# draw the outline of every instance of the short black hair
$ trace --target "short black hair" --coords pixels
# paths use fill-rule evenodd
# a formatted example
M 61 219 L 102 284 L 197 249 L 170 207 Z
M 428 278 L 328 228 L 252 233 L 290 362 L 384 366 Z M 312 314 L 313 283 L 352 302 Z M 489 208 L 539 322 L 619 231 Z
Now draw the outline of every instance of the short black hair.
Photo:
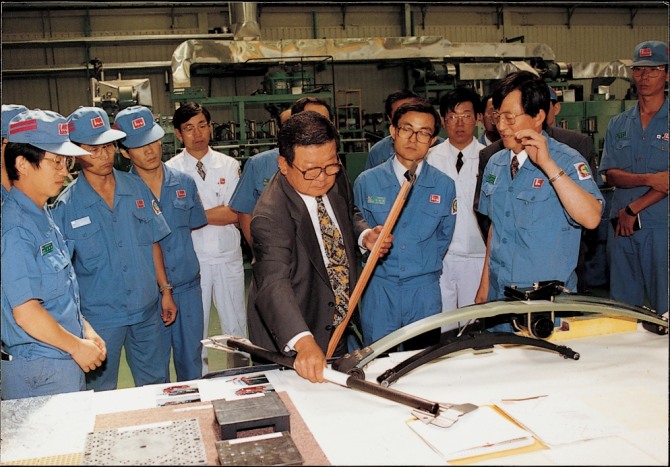
M 438 135 L 441 129 L 441 118 L 434 106 L 424 99 L 420 99 L 414 102 L 403 104 L 397 108 L 392 121 L 393 126 L 397 128 L 398 122 L 403 115 L 409 112 L 413 112 L 426 113 L 432 115 L 435 123 L 432 138 Z
M 449 91 L 442 96 L 440 100 L 440 115 L 445 118 L 447 111 L 454 111 L 455 107 L 460 104 L 466 102 L 471 102 L 475 113 L 482 113 L 481 102 L 479 95 L 473 90 L 466 87 L 461 86 Z
M 414 92 L 408 89 L 402 89 L 393 92 L 388 95 L 385 102 L 385 109 L 386 115 L 390 118 L 392 118 L 392 107 L 395 102 L 402 100 L 409 99 L 420 98 L 420 96 Z
M 320 105 L 326 108 L 328 112 L 330 120 L 334 120 L 334 116 L 332 107 L 326 100 L 312 96 L 307 96 L 300 99 L 294 103 L 291 107 L 291 114 L 292 116 L 304 111 L 306 106 L 310 104 Z
M 181 105 L 175 112 L 173 116 L 173 127 L 178 130 L 181 130 L 181 125 L 188 121 L 195 116 L 201 113 L 205 116 L 207 123 L 211 123 L 211 116 L 209 112 L 206 108 L 202 106 L 198 103 L 193 102 L 189 102 Z
M 496 109 L 499 109 L 505 97 L 513 91 L 518 90 L 521 92 L 521 104 L 524 112 L 529 116 L 534 117 L 538 114 L 540 110 L 544 110 L 545 114 L 548 114 L 550 106 L 550 93 L 547 85 L 543 79 L 528 71 L 518 71 L 509 74 L 502 80 L 493 93 L 493 104 Z
M 23 156 L 33 167 L 38 168 L 47 151 L 45 151 L 27 143 L 18 143 L 8 142 L 5 148 L 3 161 L 9 180 L 14 181 L 19 180 L 19 174 L 16 168 L 16 160 L 19 156 Z
M 333 123 L 328 119 L 322 115 L 314 111 L 304 111 L 290 117 L 284 124 L 278 134 L 278 142 L 279 152 L 286 160 L 289 166 L 292 166 L 295 156 L 295 146 L 306 146 L 321 145 L 334 140 L 339 149 L 339 135 Z

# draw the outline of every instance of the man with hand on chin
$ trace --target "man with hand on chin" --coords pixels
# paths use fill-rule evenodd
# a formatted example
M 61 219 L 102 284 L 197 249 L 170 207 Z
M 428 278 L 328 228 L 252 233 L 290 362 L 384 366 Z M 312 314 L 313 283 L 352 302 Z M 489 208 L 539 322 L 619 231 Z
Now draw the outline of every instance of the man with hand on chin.
M 498 110 L 495 116 L 497 127 L 505 148 L 494 154 L 488 162 L 484 171 L 478 210 L 493 221 L 488 233 L 485 264 L 475 303 L 504 298 L 504 286 L 530 287 L 537 281 L 556 280 L 564 282 L 566 288 L 575 292 L 577 284 L 576 268 L 582 227 L 592 229 L 600 223 L 603 206 L 603 199 L 586 161 L 578 152 L 548 136 L 543 127 L 550 103 L 549 90 L 543 80 L 532 73 L 523 71 L 510 74 L 500 83 L 493 95 L 493 104 Z

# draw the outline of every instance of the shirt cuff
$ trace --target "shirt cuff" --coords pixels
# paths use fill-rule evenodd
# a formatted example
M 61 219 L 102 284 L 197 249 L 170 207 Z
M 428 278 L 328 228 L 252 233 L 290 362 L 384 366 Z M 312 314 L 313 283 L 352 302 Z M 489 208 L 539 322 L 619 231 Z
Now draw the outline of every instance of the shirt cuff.
M 372 230 L 373 229 L 367 228 L 361 234 L 358 239 L 358 245 L 362 254 L 364 254 L 368 251 L 370 251 L 365 247 L 363 245 L 363 241 L 368 232 Z
M 302 337 L 306 336 L 310 336 L 313 334 L 309 331 L 305 331 L 298 334 L 288 341 L 284 348 L 285 353 L 286 352 L 295 351 L 295 345 Z

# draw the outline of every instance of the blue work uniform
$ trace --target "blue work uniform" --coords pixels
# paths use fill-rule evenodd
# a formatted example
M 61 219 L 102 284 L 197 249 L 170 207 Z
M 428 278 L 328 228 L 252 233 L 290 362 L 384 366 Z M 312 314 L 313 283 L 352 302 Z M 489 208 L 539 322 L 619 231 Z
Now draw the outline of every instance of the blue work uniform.
M 277 158 L 279 155 L 279 149 L 275 148 L 258 154 L 253 156 L 246 161 L 239 181 L 231 198 L 230 205 L 235 211 L 247 214 L 252 214 L 259 197 L 271 178 L 278 170 L 278 165 Z
M 0 197 L 1 195 L 0 202 L 0 203 L 4 203 L 4 201 L 7 197 L 9 193 L 9 189 L 8 191 L 4 186 L 5 185 L 0 185 L 0 191 L 1 189 Z M 4 165 L 4 160 L 3 163 Z
M 417 170 L 417 178 L 392 232 L 394 237 L 393 246 L 389 253 L 378 262 L 361 299 L 361 320 L 364 346 L 371 343 L 410 323 L 442 311 L 439 279 L 442 269 L 442 261 L 448 249 L 455 227 L 455 209 L 456 191 L 454 181 L 444 173 L 422 161 Z M 354 197 L 356 205 L 369 225 L 383 225 L 390 213 L 401 187 L 395 168 L 396 163 L 400 172 L 400 163 L 394 158 L 376 167 L 361 173 L 354 183 Z
M 74 265 L 81 289 L 81 312 L 107 344 L 107 359 L 102 366 L 86 375 L 88 389 L 107 390 L 116 388 L 121 350 L 123 346 L 136 386 L 166 382 L 167 370 L 162 356 L 160 335 L 164 326 L 161 317 L 161 307 L 154 264 L 153 245 L 169 234 L 170 230 L 151 191 L 139 177 L 114 169 L 115 188 L 113 209 L 109 207 L 82 174 L 59 195 L 53 207 L 54 219 L 67 241 L 73 245 Z
M 75 336 L 83 339 L 83 318 L 80 310 L 79 289 L 76 275 L 70 259 L 71 254 L 61 234 L 46 208 L 40 208 L 19 189 L 15 187 L 9 193 L 2 207 L 2 295 L 1 335 L 4 349 L 12 356 L 12 361 L 2 361 L 2 399 L 10 399 L 39 396 L 85 390 L 84 372 L 67 352 L 35 339 L 24 331 L 15 321 L 13 309 L 31 300 L 38 300 L 60 326 Z
M 510 174 L 510 149 L 503 149 L 492 156 L 484 170 L 478 211 L 492 219 L 493 229 L 489 253 L 489 277 L 490 283 L 488 300 L 504 299 L 504 287 L 514 285 L 523 288 L 532 286 L 535 281 L 558 280 L 564 282 L 566 288 L 576 292 L 577 280 L 576 269 L 582 227 L 567 214 L 547 176 L 528 158 L 520 168 L 513 181 Z M 543 130 L 542 135 L 547 139 L 548 149 L 554 162 L 579 186 L 603 203 L 603 198 L 591 174 L 588 163 L 577 151 L 551 138 Z
M 172 232 L 160 241 L 168 282 L 173 286 L 172 295 L 178 310 L 176 320 L 169 326 L 163 326 L 164 347 L 163 351 L 165 362 L 169 366 L 171 347 L 173 350 L 173 358 L 177 381 L 186 381 L 200 378 L 202 374 L 202 340 L 204 326 L 202 296 L 200 280 L 200 265 L 193 246 L 191 230 L 207 224 L 207 218 L 194 181 L 191 176 L 162 164 L 163 178 L 159 202 L 164 218 Z M 129 172 L 136 173 L 134 166 Z
M 615 238 L 613 226 L 608 227 L 607 249 L 610 272 L 610 295 L 613 299 L 639 306 L 644 305 L 645 291 L 653 310 L 660 314 L 668 311 L 668 196 L 639 212 L 642 229 L 629 236 Z M 615 168 L 631 173 L 652 173 L 668 171 L 669 138 L 668 133 L 668 98 L 644 129 L 642 125 L 638 105 L 616 116 L 610 120 L 606 134 L 603 155 L 599 169 L 603 173 Z M 646 185 L 629 188 L 616 188 L 613 193 L 608 217 L 616 218 L 618 212 L 630 203 L 639 198 L 650 189 Z

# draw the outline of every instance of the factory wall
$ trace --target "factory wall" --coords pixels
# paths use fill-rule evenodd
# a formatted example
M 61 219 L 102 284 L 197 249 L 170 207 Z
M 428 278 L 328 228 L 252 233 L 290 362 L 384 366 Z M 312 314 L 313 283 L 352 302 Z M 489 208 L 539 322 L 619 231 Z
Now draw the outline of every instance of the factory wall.
M 658 2 L 650 7 L 591 7 L 564 8 L 517 6 L 426 4 L 320 4 L 316 5 L 258 4 L 262 40 L 329 38 L 420 36 L 442 36 L 453 42 L 499 42 L 516 38 L 528 42 L 547 43 L 553 50 L 558 62 L 599 62 L 630 58 L 635 44 L 646 39 L 668 39 L 668 10 L 666 4 Z M 66 115 L 80 105 L 90 105 L 89 74 L 85 64 L 95 57 L 105 63 L 133 63 L 168 62 L 185 34 L 206 34 L 218 28 L 225 32 L 231 27 L 228 5 L 157 7 L 157 3 L 132 3 L 133 8 L 24 8 L 10 8 L 12 2 L 4 2 L 2 18 L 2 70 L 30 70 L 23 74 L 2 73 L 2 102 L 55 110 Z M 382 112 L 386 93 L 405 85 L 400 68 L 379 70 L 373 65 L 336 65 L 335 76 L 337 89 L 362 89 L 363 108 L 368 112 Z M 157 66 L 119 72 L 102 70 L 105 79 L 150 78 L 154 113 L 171 116 L 174 104 L 170 103 L 169 68 Z M 204 88 L 211 96 L 232 95 L 248 95 L 260 87 L 262 76 L 239 76 L 230 77 L 195 77 L 192 85 Z M 119 38 L 118 43 L 40 46 L 26 45 L 29 41 L 70 39 L 84 37 Z M 123 41 L 130 36 L 172 35 L 175 39 L 153 40 L 146 43 Z M 612 86 L 612 94 L 622 98 L 629 83 L 616 81 Z M 231 117 L 223 111 L 214 117 L 223 120 Z M 36 69 L 68 70 L 36 73 Z

